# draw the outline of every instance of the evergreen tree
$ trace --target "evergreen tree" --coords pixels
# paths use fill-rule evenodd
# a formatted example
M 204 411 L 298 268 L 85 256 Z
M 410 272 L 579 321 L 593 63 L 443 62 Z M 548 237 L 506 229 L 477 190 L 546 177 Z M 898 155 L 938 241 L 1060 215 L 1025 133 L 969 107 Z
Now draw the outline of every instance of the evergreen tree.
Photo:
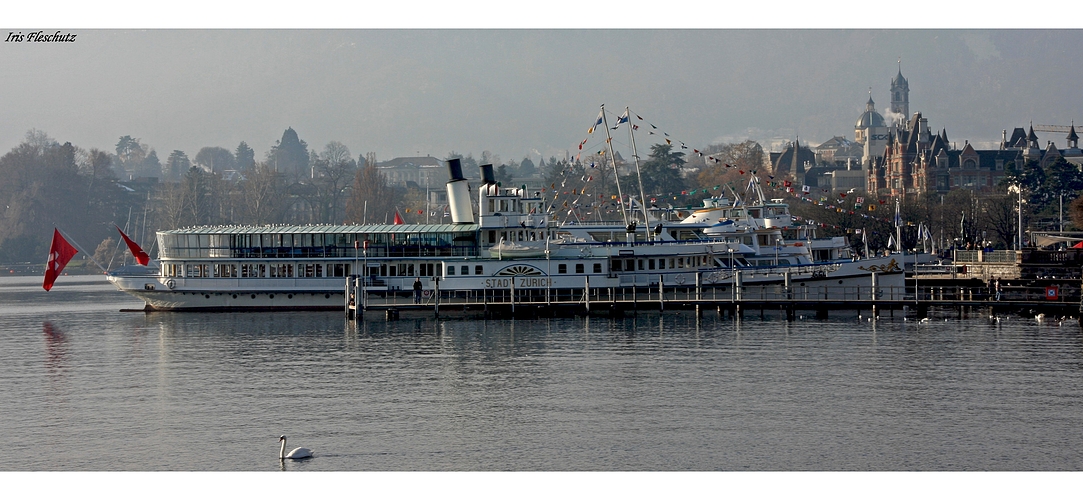
M 280 139 L 267 155 L 267 161 L 277 172 L 285 174 L 289 178 L 294 181 L 310 176 L 309 165 L 310 158 L 306 142 L 299 139 L 298 134 L 291 128 L 287 128 Z
M 141 176 L 156 177 L 160 175 L 162 171 L 162 166 L 155 150 L 152 149 L 144 160 L 141 170 Z
M 681 168 L 685 163 L 683 152 L 674 152 L 670 144 L 656 144 L 651 146 L 651 152 L 648 160 L 640 165 L 640 170 L 642 181 L 642 188 L 649 203 L 652 196 L 664 196 L 670 199 L 675 196 L 680 198 L 686 185 L 685 181 L 681 175 Z M 621 177 L 620 181 L 625 193 L 634 195 L 638 200 L 639 179 L 634 172 L 630 175 Z
M 234 155 L 237 168 L 241 170 L 246 170 L 255 166 L 255 151 L 247 145 L 245 141 L 241 141 L 235 150 Z
M 534 163 L 528 158 L 524 158 L 520 163 L 518 171 L 518 177 L 523 178 L 532 177 L 536 174 L 537 170 Z
M 165 180 L 174 181 L 178 180 L 188 171 L 191 166 L 190 161 L 185 153 L 179 150 L 174 150 L 167 159 L 166 163 L 163 167 L 163 176 Z

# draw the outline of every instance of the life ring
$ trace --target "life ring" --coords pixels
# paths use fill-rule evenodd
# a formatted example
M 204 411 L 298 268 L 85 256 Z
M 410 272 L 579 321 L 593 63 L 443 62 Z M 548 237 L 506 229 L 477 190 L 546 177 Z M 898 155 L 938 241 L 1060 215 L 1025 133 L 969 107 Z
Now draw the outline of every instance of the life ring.
M 170 289 L 174 289 L 175 285 L 175 281 L 172 279 L 168 279 L 165 284 Z
M 800 247 L 804 246 L 803 243 L 799 242 L 797 242 L 792 245 L 796 247 Z
M 686 280 L 686 278 L 682 275 L 678 275 L 675 279 L 675 281 L 679 284 L 684 284 Z
M 429 297 L 431 292 L 430 290 L 423 290 L 422 295 L 425 297 Z

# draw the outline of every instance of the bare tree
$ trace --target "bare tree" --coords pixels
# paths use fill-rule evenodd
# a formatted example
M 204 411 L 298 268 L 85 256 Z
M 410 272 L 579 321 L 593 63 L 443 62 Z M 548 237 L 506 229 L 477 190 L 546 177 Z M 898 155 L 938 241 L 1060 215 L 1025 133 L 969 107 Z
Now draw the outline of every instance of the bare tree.
M 260 225 L 281 222 L 286 205 L 285 186 L 285 177 L 265 162 L 259 162 L 250 170 L 249 175 L 238 186 L 240 192 L 242 211 L 242 219 L 247 223 Z
M 388 185 L 386 177 L 377 170 L 375 161 L 371 161 L 362 169 L 355 174 L 352 192 L 347 200 L 345 220 L 349 223 L 365 223 L 369 221 L 381 222 L 390 218 L 394 211 L 395 189 Z

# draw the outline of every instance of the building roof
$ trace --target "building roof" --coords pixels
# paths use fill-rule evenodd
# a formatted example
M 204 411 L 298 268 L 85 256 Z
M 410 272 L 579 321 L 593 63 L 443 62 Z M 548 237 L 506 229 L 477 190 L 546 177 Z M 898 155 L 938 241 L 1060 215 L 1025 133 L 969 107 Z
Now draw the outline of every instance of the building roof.
M 892 87 L 899 86 L 903 87 L 908 89 L 908 83 L 901 73 L 901 66 L 896 77 L 892 78 Z
M 874 110 L 867 110 L 860 116 L 855 125 L 855 128 L 861 129 L 873 127 L 881 127 L 885 126 L 885 121 L 882 115 Z
M 202 226 L 162 231 L 171 234 L 332 234 L 343 233 L 347 234 L 362 233 L 370 234 L 383 233 L 408 234 L 425 233 L 472 232 L 478 229 L 478 224 L 378 224 L 356 225 L 287 225 L 244 226 L 234 225 Z
M 406 166 L 419 167 L 430 167 L 443 165 L 443 160 L 430 156 L 424 156 L 420 157 L 399 157 L 386 161 L 376 163 L 380 167 L 402 167 Z

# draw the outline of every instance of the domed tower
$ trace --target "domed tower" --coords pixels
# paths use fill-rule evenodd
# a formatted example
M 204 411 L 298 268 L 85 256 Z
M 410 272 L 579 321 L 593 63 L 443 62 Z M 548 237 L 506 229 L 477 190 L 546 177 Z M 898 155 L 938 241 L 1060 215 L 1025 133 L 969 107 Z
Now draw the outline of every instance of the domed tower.
M 860 116 L 855 125 L 855 142 L 865 145 L 870 138 L 870 133 L 875 133 L 869 129 L 882 128 L 887 128 L 883 116 L 876 111 L 874 102 L 871 96 L 871 91 L 867 102 L 866 111 Z
M 855 142 L 863 145 L 863 152 L 862 165 L 867 165 L 870 158 L 883 155 L 888 141 L 888 128 L 883 116 L 876 111 L 874 102 L 872 98 L 870 88 L 870 94 L 865 111 L 858 119 L 855 125 Z
M 899 69 L 897 76 L 892 79 L 891 86 L 891 112 L 902 114 L 904 122 L 901 125 L 905 126 L 905 120 L 909 119 L 910 115 L 909 110 L 909 89 L 907 80 L 901 73 L 901 59 Z

